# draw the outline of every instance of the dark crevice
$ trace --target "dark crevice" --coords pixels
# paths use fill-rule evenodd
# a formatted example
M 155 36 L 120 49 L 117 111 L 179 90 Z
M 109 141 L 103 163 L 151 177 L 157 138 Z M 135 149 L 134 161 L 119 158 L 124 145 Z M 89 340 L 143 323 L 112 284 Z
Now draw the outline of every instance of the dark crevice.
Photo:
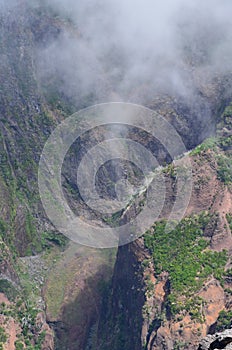
M 216 339 L 218 340 L 216 340 L 211 344 L 209 348 L 210 350 L 219 349 L 225 349 L 225 348 L 228 344 L 232 343 L 232 337 L 227 337 L 222 340 Z

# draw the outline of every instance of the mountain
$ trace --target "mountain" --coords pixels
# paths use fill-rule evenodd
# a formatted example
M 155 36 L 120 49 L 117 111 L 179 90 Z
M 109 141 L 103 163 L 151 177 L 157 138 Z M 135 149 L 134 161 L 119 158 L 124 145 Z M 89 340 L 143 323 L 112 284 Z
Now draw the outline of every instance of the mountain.
M 123 39 L 119 50 L 113 39 L 112 45 L 98 38 L 106 38 L 91 18 L 101 18 L 104 25 L 112 27 L 113 16 L 104 21 L 98 5 L 89 10 L 89 17 L 78 16 L 78 22 L 62 8 L 62 2 L 12 0 L 8 3 L 0 0 L 0 83 L 0 345 L 1 349 L 66 350 L 109 350 L 145 350 L 197 349 L 204 337 L 214 342 L 214 333 L 231 328 L 232 304 L 231 254 L 232 250 L 232 191 L 231 186 L 232 108 L 231 69 L 226 48 L 229 40 L 221 29 L 218 16 L 216 22 L 199 21 L 197 29 L 193 21 L 188 23 L 194 30 L 184 31 L 185 23 L 178 27 L 178 50 L 171 49 L 165 60 L 160 60 L 161 48 L 153 51 L 150 59 L 131 44 L 132 36 Z M 139 190 L 144 184 L 143 174 L 134 164 L 114 159 L 102 166 L 97 174 L 97 190 L 103 199 L 116 200 L 115 185 L 121 178 L 129 180 L 135 192 L 127 208 L 112 215 L 103 215 L 86 204 L 76 184 L 76 171 L 84 155 L 92 148 L 110 137 L 112 133 L 120 138 L 127 137 L 149 149 L 162 166 L 160 170 L 165 181 L 165 204 L 158 221 L 131 243 L 110 249 L 99 249 L 83 246 L 70 240 L 55 228 L 43 208 L 38 187 L 38 167 L 42 151 L 46 141 L 56 127 L 73 113 L 96 103 L 108 102 L 113 100 L 141 104 L 162 116 L 176 129 L 186 147 L 186 154 L 177 154 L 180 161 L 188 155 L 191 161 L 193 178 L 191 198 L 184 216 L 173 231 L 166 233 L 165 226 L 176 196 L 177 176 L 175 162 L 161 143 L 149 133 L 130 125 L 125 128 L 111 129 L 106 125 L 92 129 L 75 142 L 65 158 L 62 173 L 63 190 L 71 208 L 88 222 L 103 228 L 126 223 L 142 209 L 148 189 Z M 217 44 L 224 52 L 218 68 Z M 113 29 L 108 36 L 115 39 Z M 80 2 L 80 11 L 85 9 Z M 147 69 L 141 69 L 143 62 Z
M 96 349 L 118 349 L 122 347 L 129 349 L 196 349 L 201 339 L 207 335 L 231 327 L 231 250 L 232 246 L 231 227 L 231 191 L 230 186 L 225 177 L 221 178 L 221 160 L 231 156 L 231 135 L 227 138 L 208 140 L 190 152 L 193 166 L 193 189 L 191 199 L 184 218 L 173 232 L 165 233 L 165 221 L 158 222 L 140 239 L 126 246 L 119 248 L 109 295 L 105 300 L 102 309 L 102 315 L 98 326 L 97 335 Z M 173 169 L 169 167 L 166 174 L 170 182 L 168 198 L 173 198 L 175 175 Z
M 38 48 L 47 44 L 61 32 L 65 24 L 45 10 L 41 14 L 40 9 L 32 7 L 21 1 L 1 7 L 1 65 L 0 69 L 1 89 L 0 105 L 1 123 L 0 130 L 1 136 L 0 155 L 1 229 L 1 262 L 0 266 L 1 276 L 0 286 L 1 310 L 1 346 L 5 349 L 54 349 L 54 332 L 48 322 L 56 329 L 55 323 L 61 325 L 65 306 L 74 314 L 73 319 L 69 317 L 67 322 L 74 324 L 77 313 L 70 304 L 77 299 L 77 303 L 83 288 L 90 290 L 86 293 L 86 304 L 89 310 L 80 321 L 78 337 L 85 337 L 88 326 L 95 318 L 99 298 L 97 286 L 92 292 L 92 284 L 108 280 L 111 269 L 111 253 L 107 254 L 68 243 L 68 239 L 55 230 L 47 218 L 40 201 L 37 182 L 38 163 L 45 142 L 55 125 L 66 116 L 64 109 L 59 110 L 51 107 L 51 95 L 46 95 L 39 79 L 36 68 L 36 53 Z M 86 331 L 81 330 L 85 325 Z M 81 268 L 85 269 L 80 273 Z

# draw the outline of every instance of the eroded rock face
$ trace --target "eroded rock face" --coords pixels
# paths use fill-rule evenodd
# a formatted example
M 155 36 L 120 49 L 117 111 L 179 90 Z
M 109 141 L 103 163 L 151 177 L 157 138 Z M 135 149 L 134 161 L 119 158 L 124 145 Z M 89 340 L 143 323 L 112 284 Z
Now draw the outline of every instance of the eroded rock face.
M 224 349 L 231 350 L 232 348 L 232 329 L 228 330 L 225 330 L 224 332 L 213 334 L 215 335 L 209 335 L 201 341 L 200 346 L 199 344 L 198 350 L 207 350 L 220 349 Z
M 40 332 L 44 332 L 45 335 L 41 350 L 53 350 L 55 349 L 54 344 L 54 333 L 53 331 L 49 326 L 46 321 L 46 315 L 42 312 L 37 315 L 36 323 L 40 329 Z
M 115 266 L 114 275 L 112 283 L 112 296 L 109 294 L 104 298 L 101 313 L 101 322 L 97 331 L 98 341 L 97 339 L 96 349 L 107 350 L 110 348 L 114 350 L 126 348 L 125 349 L 141 350 L 141 330 L 143 326 L 143 306 L 145 302 L 145 298 L 143 290 L 144 286 L 143 277 L 143 272 L 141 266 L 137 261 L 141 262 L 148 257 L 146 250 L 144 248 L 142 240 L 138 240 L 130 245 L 122 246 L 117 256 L 117 262 Z
M 200 289 L 195 291 L 194 297 L 201 299 L 201 307 L 199 311 L 203 319 L 194 318 L 191 312 L 185 309 L 176 314 L 170 313 L 167 302 L 171 287 L 168 273 L 164 272 L 157 277 L 150 253 L 146 250 L 142 238 L 126 246 L 120 248 L 118 254 L 113 277 L 112 293 L 104 307 L 104 316 L 100 320 L 98 332 L 98 342 L 94 349 L 103 350 L 110 348 L 116 350 L 124 347 L 128 350 L 139 350 L 143 348 L 147 350 L 171 350 L 175 349 L 194 350 L 198 348 L 200 340 L 210 332 L 215 332 L 215 326 L 222 310 L 230 310 L 232 301 L 230 291 L 232 287 L 229 278 L 225 279 L 224 284 L 214 276 L 208 275 Z M 197 215 L 206 211 L 211 218 L 205 228 L 204 235 L 209 244 L 208 249 L 216 254 L 224 249 L 228 250 L 228 259 L 226 269 L 231 267 L 230 259 L 232 248 L 231 228 L 228 219 L 232 212 L 231 201 L 232 196 L 231 189 L 221 182 L 217 175 L 217 164 L 214 152 L 209 150 L 203 154 L 193 156 L 193 186 L 192 197 L 186 212 L 186 216 Z M 188 303 L 188 298 L 183 294 L 178 301 L 184 305 Z M 167 195 L 172 198 L 171 186 L 170 191 Z M 222 346 L 224 341 L 218 345 Z M 229 342 L 224 345 L 229 346 Z
M 30 236 L 26 231 L 26 220 L 29 207 L 38 218 L 38 225 L 48 224 L 39 203 L 27 201 L 25 205 L 15 198 L 14 187 L 28 197 L 36 191 L 37 165 L 42 146 L 53 128 L 62 117 L 57 109 L 51 111 L 49 103 L 39 88 L 35 70 L 34 48 L 45 45 L 62 31 L 63 24 L 57 20 L 46 15 L 40 16 L 31 10 L 25 14 L 26 9 L 20 6 L 16 11 L 1 19 L 1 60 L 0 75 L 1 85 L 0 108 L 1 117 L 0 124 L 1 137 L 0 144 L 1 167 L 0 184 L 0 217 L 9 223 L 12 219 L 12 230 L 7 230 L 14 232 L 13 242 L 20 257 L 28 253 L 28 247 L 34 254 L 36 250 Z M 141 263 L 150 257 L 141 240 L 119 250 L 113 281 L 112 299 L 108 298 L 108 310 L 99 329 L 100 344 L 97 349 L 128 350 L 141 350 L 141 339 L 147 343 L 147 350 L 164 349 L 173 349 L 173 339 L 180 330 L 180 322 L 169 321 L 163 326 L 156 312 L 162 313 L 168 292 L 168 276 L 164 276 L 157 285 L 151 265 L 148 273 L 154 286 L 154 294 L 147 298 L 144 292 L 144 277 Z M 183 138 L 188 149 L 193 147 L 205 137 L 211 134 L 212 130 L 205 130 L 208 123 L 227 98 L 225 91 L 229 91 L 226 80 L 222 79 L 211 88 L 211 83 L 201 86 L 194 101 L 189 104 L 181 98 L 158 97 L 148 103 L 150 107 L 164 115 L 177 129 Z M 215 220 L 215 227 L 208 227 L 208 233 L 212 248 L 216 250 L 232 247 L 232 241 L 226 217 L 231 207 L 231 194 L 226 188 L 222 188 L 216 178 L 216 172 L 211 169 L 213 165 L 209 155 L 202 167 L 196 166 L 195 178 L 199 180 L 194 189 L 189 214 L 210 209 L 219 212 L 219 220 Z M 99 300 L 88 293 L 82 299 L 73 297 L 72 289 L 88 289 L 82 276 L 76 275 L 66 295 L 70 305 L 64 309 L 63 321 L 70 317 L 73 327 L 65 333 L 71 339 L 66 349 L 71 347 L 71 341 L 74 349 L 82 350 L 86 339 L 86 330 L 95 318 L 91 316 L 99 310 Z M 205 308 L 208 324 L 201 327 L 201 337 L 207 333 L 207 328 L 216 321 L 219 311 L 225 307 L 222 287 L 212 280 L 202 292 L 207 304 Z M 18 282 L 13 263 L 10 258 L 11 252 L 4 242 L 1 247 L 1 254 L 4 258 L 0 264 L 1 277 L 12 282 Z M 160 147 L 147 137 L 131 130 L 135 140 L 150 147 L 159 160 L 166 160 Z M 52 331 L 45 321 L 45 314 L 37 316 L 45 333 L 44 350 L 53 350 L 54 344 Z M 199 342 L 194 333 L 200 325 L 193 325 L 189 316 L 184 319 L 184 338 Z M 83 301 L 92 309 L 84 314 L 83 329 L 79 328 L 74 316 L 84 312 Z M 140 104 L 143 91 L 142 87 L 137 90 Z M 74 180 L 72 184 L 76 181 L 76 170 L 73 165 Z M 171 203 L 172 191 L 166 201 Z M 13 322 L 10 326 L 15 334 L 15 326 Z M 97 141 L 101 140 L 103 133 L 99 133 Z M 77 312 L 79 304 L 82 304 L 81 312 Z M 106 339 L 102 338 L 104 325 Z M 13 350 L 14 337 L 9 348 Z M 220 299 L 214 298 L 215 290 Z M 154 321 L 152 332 L 150 328 L 153 319 Z M 99 183 L 102 192 L 103 184 Z M 151 319 L 145 318 L 148 313 Z M 95 284 L 101 279 L 97 277 Z M 88 269 L 93 265 L 89 264 Z

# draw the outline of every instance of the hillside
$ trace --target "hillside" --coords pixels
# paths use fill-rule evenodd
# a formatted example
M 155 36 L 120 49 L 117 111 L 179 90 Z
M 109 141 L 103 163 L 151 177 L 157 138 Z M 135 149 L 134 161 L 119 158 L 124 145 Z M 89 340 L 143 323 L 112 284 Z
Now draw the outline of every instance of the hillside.
M 61 2 L 11 0 L 8 4 L 0 1 L 0 239 L 0 349 L 7 350 L 143 350 L 197 349 L 202 339 L 208 335 L 231 328 L 232 310 L 232 158 L 232 100 L 231 69 L 229 62 L 227 50 L 220 68 L 214 63 L 213 48 L 225 38 L 220 26 L 216 36 L 210 30 L 218 27 L 211 21 L 207 30 L 201 22 L 197 31 L 189 32 L 181 40 L 174 56 L 169 51 L 165 60 L 160 60 L 161 48 L 145 60 L 147 69 L 139 50 L 130 45 L 132 32 L 129 38 L 121 36 L 122 44 L 117 51 L 113 29 L 107 37 L 113 38 L 112 43 L 99 39 L 107 31 L 95 30 L 96 22 L 92 21 L 92 13 L 97 13 L 103 24 L 109 26 L 114 17 L 104 21 L 97 4 L 86 22 L 79 14 L 77 24 L 74 14 L 60 10 Z M 112 128 L 106 125 L 91 129 L 75 142 L 65 158 L 61 177 L 64 195 L 71 207 L 86 223 L 106 227 L 121 225 L 139 212 L 143 206 L 148 187 L 141 194 L 139 190 L 144 184 L 144 173 L 129 161 L 115 159 L 103 164 L 97 174 L 96 187 L 103 200 L 115 200 L 117 196 L 115 188 L 120 180 L 128 180 L 135 192 L 127 208 L 113 215 L 102 215 L 95 209 L 91 209 L 84 200 L 76 183 L 76 172 L 83 156 L 96 145 L 113 137 L 128 138 L 148 149 L 158 162 L 165 180 L 165 205 L 157 222 L 146 232 L 140 232 L 140 238 L 126 245 L 109 249 L 99 249 L 83 246 L 71 241 L 54 227 L 43 207 L 38 190 L 38 168 L 42 149 L 49 136 L 58 124 L 67 119 L 71 114 L 91 105 L 111 101 L 120 101 L 141 104 L 164 117 L 176 130 L 186 147 L 186 154 L 176 154 L 181 159 L 188 155 L 191 159 L 193 179 L 191 198 L 184 216 L 175 229 L 167 234 L 165 227 L 176 193 L 177 172 L 172 158 L 160 141 L 147 132 L 132 125 Z M 99 56 L 93 58 L 94 49 Z M 194 51 L 189 43 L 194 43 Z
M 89 325 L 95 317 L 99 298 L 97 286 L 92 292 L 92 284 L 109 278 L 112 263 L 110 254 L 85 248 L 70 243 L 63 235 L 56 231 L 47 218 L 39 198 L 37 180 L 38 164 L 44 143 L 54 126 L 68 114 L 65 108 L 59 110 L 51 104 L 51 94 L 45 94 L 45 87 L 42 87 L 36 68 L 36 50 L 60 33 L 67 24 L 45 11 L 42 15 L 38 9 L 34 9 L 22 1 L 15 6 L 7 5 L 0 14 L 1 30 L 1 54 L 0 77 L 1 81 L 0 110 L 1 117 L 0 126 L 0 217 L 1 261 L 0 265 L 1 335 L 0 345 L 5 349 L 54 349 L 54 330 L 47 324 L 48 320 L 55 329 L 61 323 L 64 306 L 78 299 L 83 288 L 88 288 L 93 302 L 89 303 L 90 296 L 87 297 L 89 311 L 85 310 L 85 316 L 78 321 L 81 335 L 77 334 L 77 338 L 86 338 L 82 335 L 83 321 L 87 331 Z M 75 315 L 67 322 L 76 323 L 76 311 L 70 311 Z M 79 271 L 84 265 L 84 270 L 80 276 Z M 69 275 L 66 282 L 63 277 Z
M 97 342 L 96 349 L 118 349 L 123 346 L 129 349 L 196 349 L 200 340 L 208 334 L 231 327 L 231 251 L 232 247 L 231 224 L 231 136 L 207 140 L 190 153 L 193 166 L 193 187 L 192 196 L 184 218 L 174 231 L 165 234 L 165 220 L 158 222 L 145 234 L 143 238 L 127 246 L 119 248 L 113 278 L 110 295 L 105 301 L 103 308 L 103 313 L 97 334 Z M 175 180 L 174 168 L 169 167 L 166 175 L 173 184 Z M 173 192 L 173 185 L 169 188 Z M 107 313 L 104 311 L 107 304 Z M 169 198 L 173 198 L 170 192 Z

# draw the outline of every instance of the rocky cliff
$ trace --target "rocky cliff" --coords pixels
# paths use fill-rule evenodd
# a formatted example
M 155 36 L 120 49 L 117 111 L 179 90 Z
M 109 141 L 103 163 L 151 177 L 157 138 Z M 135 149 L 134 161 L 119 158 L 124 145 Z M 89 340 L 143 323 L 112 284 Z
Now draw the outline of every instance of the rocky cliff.
M 97 333 L 97 339 L 94 349 L 118 349 L 124 347 L 128 349 L 166 349 L 196 349 L 202 337 L 214 332 L 231 326 L 231 258 L 232 246 L 231 223 L 232 206 L 231 179 L 231 137 L 229 133 L 231 127 L 228 123 L 224 137 L 209 140 L 199 146 L 190 153 L 193 167 L 193 189 L 191 199 L 184 218 L 174 231 L 165 234 L 165 221 L 156 222 L 153 228 L 140 239 L 124 247 L 119 248 L 111 287 L 108 298 L 103 305 L 104 315 L 100 320 Z M 167 176 L 173 184 L 175 176 L 169 166 Z M 170 202 L 175 193 L 167 193 Z M 223 162 L 227 157 L 228 165 Z M 228 108 L 222 118 L 228 113 Z M 170 192 L 175 188 L 170 186 Z
M 51 225 L 44 212 L 38 195 L 37 180 L 38 163 L 43 145 L 57 123 L 73 112 L 96 102 L 107 100 L 117 92 L 116 84 L 106 70 L 101 81 L 101 97 L 86 93 L 74 97 L 59 87 L 63 84 L 62 72 L 46 70 L 47 48 L 66 35 L 78 41 L 82 34 L 68 18 L 62 18 L 42 3 L 15 0 L 11 4 L 0 7 L 0 45 L 1 49 L 0 82 L 0 274 L 0 346 L 7 350 L 31 349 L 36 350 L 71 349 L 131 350 L 196 349 L 202 336 L 231 327 L 231 251 L 232 247 L 231 168 L 231 72 L 210 74 L 202 74 L 203 67 L 195 56 L 178 63 L 191 77 L 189 84 L 194 86 L 194 92 L 189 98 L 178 91 L 156 91 L 149 83 L 141 84 L 125 94 L 125 100 L 144 104 L 163 115 L 178 131 L 191 154 L 194 183 L 192 195 L 185 217 L 173 233 L 166 237 L 163 227 L 168 210 L 175 196 L 176 173 L 170 158 L 159 143 L 146 133 L 130 128 L 126 133 L 134 140 L 149 148 L 163 166 L 167 190 L 166 207 L 161 221 L 157 223 L 140 239 L 118 250 L 115 267 L 115 251 L 100 251 L 85 248 L 72 244 Z M 82 213 L 87 210 L 75 186 L 76 167 L 79 161 L 72 153 L 67 157 L 63 181 L 65 192 L 74 208 Z M 113 198 L 112 188 L 106 183 L 116 181 L 116 170 L 120 165 L 123 170 L 126 164 L 116 164 L 113 171 L 106 165 L 102 171 L 98 185 L 103 196 Z M 102 129 L 87 136 L 80 154 L 104 139 L 108 130 Z M 135 180 L 135 169 L 130 165 L 129 174 L 134 186 L 139 185 Z M 88 211 L 88 219 L 99 219 L 95 212 Z M 132 206 L 131 213 L 143 199 L 139 198 Z M 149 98 L 143 98 L 149 90 Z M 41 64 L 45 64 L 42 75 Z
M 68 244 L 68 240 L 56 231 L 45 215 L 39 198 L 37 180 L 38 165 L 43 145 L 56 124 L 71 112 L 66 108 L 67 102 L 65 98 L 60 102 L 59 94 L 48 89 L 38 72 L 38 52 L 56 38 L 68 26 L 68 22 L 60 19 L 44 6 L 34 6 L 34 2 L 20 1 L 13 1 L 8 4 L 0 4 L 0 39 L 1 51 L 0 78 L 1 84 L 0 103 L 0 269 L 1 318 L 0 323 L 0 347 L 4 349 L 41 349 L 52 350 L 56 347 L 67 349 L 69 340 L 75 349 L 78 343 L 83 348 L 86 332 L 96 318 L 99 301 L 99 291 L 109 277 L 113 260 L 113 253 L 105 254 L 91 250 L 86 250 L 76 245 Z M 59 339 L 64 328 L 66 333 L 63 346 Z M 88 291 L 85 301 L 81 296 L 85 287 Z M 85 311 L 81 310 L 83 317 L 79 318 L 80 301 Z M 57 345 L 55 345 L 55 331 L 57 331 Z

